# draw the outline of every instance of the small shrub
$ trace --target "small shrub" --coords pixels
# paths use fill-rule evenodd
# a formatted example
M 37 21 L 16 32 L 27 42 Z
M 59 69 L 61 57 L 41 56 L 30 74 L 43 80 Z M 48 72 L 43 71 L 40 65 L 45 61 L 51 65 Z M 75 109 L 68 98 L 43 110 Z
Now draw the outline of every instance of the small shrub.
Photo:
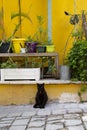
M 76 80 L 87 81 L 87 41 L 85 40 L 78 40 L 80 41 L 76 41 L 73 45 L 73 46 L 70 50 L 70 51 L 67 56 L 67 60 L 69 67 L 70 65 L 71 73 L 71 78 Z

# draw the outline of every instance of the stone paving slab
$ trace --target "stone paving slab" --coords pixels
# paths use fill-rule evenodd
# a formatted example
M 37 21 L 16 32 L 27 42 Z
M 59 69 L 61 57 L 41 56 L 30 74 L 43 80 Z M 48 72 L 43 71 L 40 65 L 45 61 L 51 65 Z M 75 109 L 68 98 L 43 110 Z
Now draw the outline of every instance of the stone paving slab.
M 61 123 L 57 124 L 59 123 L 55 124 L 47 124 L 46 126 L 46 130 L 55 130 L 62 129 L 63 128 L 63 124 Z
M 51 114 L 51 110 L 45 109 L 39 109 L 37 113 L 37 115 L 42 116 L 46 115 L 44 116 L 49 115 Z
M 6 116 L 9 117 L 17 117 L 21 116 L 22 113 L 20 112 L 14 112 L 10 113 Z
M 27 124 L 29 121 L 29 119 L 21 119 L 19 120 L 15 120 L 12 125 L 15 126 L 19 126 L 17 125 L 21 126 L 22 124 L 22 126 L 27 125 Z
M 80 119 L 80 114 L 65 114 L 64 117 L 64 119 L 71 119 L 75 118 L 76 119 Z
M 36 117 L 32 117 L 31 120 L 32 121 L 45 121 L 46 118 L 42 116 L 34 116 Z
M 27 111 L 23 112 L 22 117 L 29 117 L 35 115 L 36 115 L 36 111 L 32 110 L 34 111 Z
M 25 130 L 44 130 L 44 127 L 40 127 L 39 129 L 39 127 L 37 128 L 33 127 L 35 128 L 29 128 Z
M 81 125 L 82 123 L 81 119 L 67 119 L 69 120 L 65 120 L 65 126 L 72 126 Z
M 62 120 L 63 118 L 63 116 L 61 115 L 52 115 L 47 118 L 48 123 L 49 121 Z
M 51 102 L 46 105 L 45 109 L 35 109 L 34 110 L 33 105 L 23 105 L 15 106 L 17 105 L 11 106 L 0 106 L 0 130 L 87 130 L 87 102 L 85 103 L 65 103 L 60 104 L 57 102 Z
M 69 114 L 70 113 L 81 113 L 83 111 L 79 108 L 72 108 L 74 109 L 69 109 L 67 110 Z
M 29 127 L 41 127 L 45 125 L 45 121 L 31 121 L 28 126 Z
M 26 128 L 26 126 L 12 126 L 8 129 L 11 130 L 25 130 Z
M 77 126 L 72 126 L 68 127 L 68 130 L 84 130 L 84 127 L 81 125 Z
M 53 115 L 66 114 L 67 111 L 63 109 L 56 109 L 52 110 L 52 112 Z
M 1 130 L 9 130 L 9 127 L 3 127 L 1 128 L 0 129 Z
M 82 120 L 85 121 L 87 121 L 87 115 L 83 116 L 82 115 Z
M 84 122 L 84 125 L 87 130 L 87 122 Z

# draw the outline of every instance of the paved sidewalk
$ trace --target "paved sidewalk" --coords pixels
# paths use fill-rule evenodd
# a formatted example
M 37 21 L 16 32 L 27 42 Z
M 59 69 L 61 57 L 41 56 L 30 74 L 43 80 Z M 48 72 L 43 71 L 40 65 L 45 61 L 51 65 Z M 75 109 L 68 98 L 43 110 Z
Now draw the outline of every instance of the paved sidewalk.
M 51 102 L 46 105 L 45 109 L 35 109 L 34 110 L 33 105 L 29 105 L 11 106 L 0 106 L 0 130 L 87 130 L 87 103 L 80 103 L 78 104 L 74 103 L 60 104 L 57 102 Z

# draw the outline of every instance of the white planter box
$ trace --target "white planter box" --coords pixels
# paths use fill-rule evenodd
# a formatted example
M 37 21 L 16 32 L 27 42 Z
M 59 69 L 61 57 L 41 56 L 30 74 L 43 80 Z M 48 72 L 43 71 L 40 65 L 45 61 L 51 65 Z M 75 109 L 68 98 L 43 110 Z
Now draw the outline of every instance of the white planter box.
M 13 68 L 11 69 L 1 69 L 1 81 L 8 80 L 39 80 L 40 78 L 40 68 Z

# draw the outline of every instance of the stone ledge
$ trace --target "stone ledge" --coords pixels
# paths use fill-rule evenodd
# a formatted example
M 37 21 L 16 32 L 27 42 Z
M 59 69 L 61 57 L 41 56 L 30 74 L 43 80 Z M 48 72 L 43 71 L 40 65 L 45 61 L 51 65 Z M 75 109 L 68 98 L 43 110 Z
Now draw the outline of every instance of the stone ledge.
M 26 80 L 22 81 L 24 80 L 20 81 L 0 81 L 0 84 L 35 84 L 39 83 L 52 84 L 82 84 L 82 82 L 80 81 L 75 81 L 67 80 L 63 80 L 49 79 L 43 79 L 45 80 L 34 81 Z M 87 82 L 86 81 L 86 83 L 87 83 Z

